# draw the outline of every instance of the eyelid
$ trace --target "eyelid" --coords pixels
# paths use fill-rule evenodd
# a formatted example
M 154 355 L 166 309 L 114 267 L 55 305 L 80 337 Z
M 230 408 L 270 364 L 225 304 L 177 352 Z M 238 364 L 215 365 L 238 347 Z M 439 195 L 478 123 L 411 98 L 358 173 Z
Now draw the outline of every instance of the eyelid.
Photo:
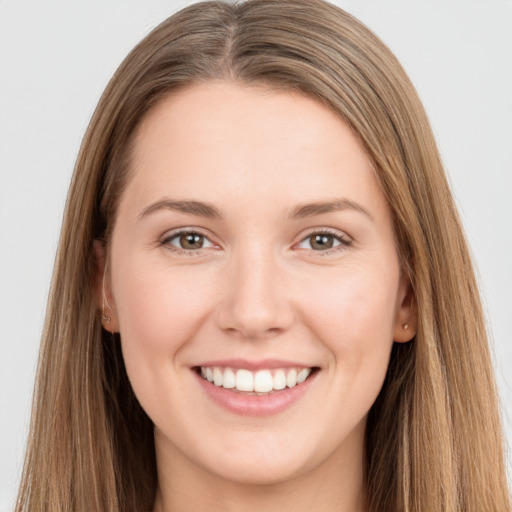
M 335 247 L 323 250 L 303 249 L 309 251 L 318 255 L 322 256 L 346 250 L 353 244 L 353 239 L 343 231 L 336 230 L 332 228 L 327 228 L 321 227 L 311 229 L 306 235 L 302 236 L 299 242 L 293 245 L 296 247 L 305 241 L 309 238 L 314 235 L 321 234 L 326 234 L 331 236 L 337 239 L 340 243 Z
M 185 253 L 191 255 L 201 255 L 204 249 L 210 249 L 213 247 L 207 247 L 193 250 L 191 249 L 185 249 L 169 243 L 173 239 L 183 234 L 198 234 L 205 238 L 214 248 L 220 245 L 211 239 L 214 238 L 199 227 L 188 226 L 166 231 L 163 235 L 158 238 L 158 245 L 165 246 L 170 250 L 180 254 Z
M 201 228 L 191 226 L 187 226 L 165 232 L 158 240 L 158 244 L 162 246 L 167 246 L 168 249 L 181 254 L 183 253 L 191 255 L 201 255 L 205 249 L 219 248 L 219 244 L 212 239 L 213 237 L 207 233 Z M 332 228 L 318 227 L 320 228 L 313 228 L 300 238 L 299 242 L 295 243 L 292 248 L 296 248 L 310 237 L 317 234 L 326 234 L 335 238 L 339 241 L 339 245 L 325 250 L 303 249 L 321 256 L 345 250 L 352 245 L 353 239 L 344 232 L 336 230 Z M 191 234 L 198 234 L 204 237 L 213 247 L 209 247 L 197 249 L 184 249 L 169 243 L 169 241 L 184 233 Z

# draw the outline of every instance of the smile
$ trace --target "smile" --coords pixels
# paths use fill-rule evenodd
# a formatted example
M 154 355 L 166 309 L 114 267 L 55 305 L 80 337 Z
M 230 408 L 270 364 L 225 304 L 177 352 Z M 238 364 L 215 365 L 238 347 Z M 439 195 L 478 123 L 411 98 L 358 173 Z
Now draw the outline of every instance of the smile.
M 266 365 L 262 363 L 243 363 L 237 364 L 233 361 L 196 366 L 192 368 L 201 387 L 208 398 L 229 412 L 244 416 L 268 416 L 283 412 L 301 399 L 314 384 L 320 371 L 319 367 L 308 367 L 296 365 L 283 366 L 276 362 Z
M 307 379 L 314 369 L 302 367 L 294 368 L 262 369 L 254 372 L 246 369 L 238 369 L 218 367 L 203 366 L 198 370 L 202 378 L 212 383 L 216 386 L 235 391 L 247 393 L 269 393 L 295 387 L 296 385 L 301 384 Z

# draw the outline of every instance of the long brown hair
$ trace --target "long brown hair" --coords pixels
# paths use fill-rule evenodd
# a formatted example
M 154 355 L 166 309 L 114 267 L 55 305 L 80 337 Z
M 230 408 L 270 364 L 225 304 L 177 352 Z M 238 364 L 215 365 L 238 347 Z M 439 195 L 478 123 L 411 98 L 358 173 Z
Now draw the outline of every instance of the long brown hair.
M 102 239 L 108 244 L 117 206 L 129 173 L 131 136 L 144 114 L 163 97 L 180 86 L 216 79 L 301 91 L 331 108 L 351 126 L 370 156 L 393 215 L 397 244 L 403 270 L 410 275 L 418 310 L 418 329 L 413 342 L 395 345 L 384 386 L 368 417 L 365 468 L 367 511 L 446 512 L 504 512 L 510 509 L 495 385 L 479 295 L 468 250 L 428 120 L 415 91 L 395 57 L 373 33 L 344 11 L 320 0 L 252 0 L 242 3 L 206 2 L 192 5 L 163 22 L 130 52 L 106 88 L 83 139 L 68 197 L 43 335 L 28 447 L 16 511 L 144 512 L 152 509 L 157 482 L 152 424 L 133 395 L 122 360 L 119 337 L 103 330 L 95 296 L 95 266 L 92 241 Z

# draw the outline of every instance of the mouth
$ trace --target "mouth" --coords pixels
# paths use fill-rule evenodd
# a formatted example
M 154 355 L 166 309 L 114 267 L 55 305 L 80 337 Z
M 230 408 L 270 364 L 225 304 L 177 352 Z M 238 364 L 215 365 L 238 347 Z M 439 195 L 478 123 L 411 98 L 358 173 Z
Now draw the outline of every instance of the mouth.
M 307 367 L 294 364 L 283 366 L 277 362 L 272 362 L 253 364 L 235 360 L 227 362 L 219 362 L 200 365 L 191 368 L 195 374 L 198 382 L 205 393 L 205 396 L 225 410 L 243 416 L 270 416 L 284 411 L 299 401 L 312 387 L 320 371 L 320 367 Z
M 252 371 L 244 368 L 239 368 L 216 366 L 199 366 L 193 368 L 202 379 L 211 383 L 215 386 L 236 393 L 242 393 L 246 395 L 262 396 L 294 388 L 302 384 L 315 373 L 320 369 L 317 367 L 295 367 L 260 369 L 256 371 Z

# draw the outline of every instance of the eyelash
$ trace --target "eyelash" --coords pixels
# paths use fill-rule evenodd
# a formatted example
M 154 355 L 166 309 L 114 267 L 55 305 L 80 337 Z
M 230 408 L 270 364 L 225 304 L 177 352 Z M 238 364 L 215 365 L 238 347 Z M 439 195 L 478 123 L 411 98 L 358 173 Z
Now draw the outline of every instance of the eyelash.
M 346 235 L 328 228 L 319 228 L 321 229 L 316 229 L 307 234 L 297 245 L 301 244 L 310 238 L 317 235 L 328 235 L 339 241 L 339 245 L 329 249 L 323 250 L 319 250 L 309 249 L 320 256 L 325 256 L 345 250 L 352 245 L 352 241 Z M 191 235 L 200 235 L 213 244 L 206 234 L 202 233 L 201 230 L 184 228 L 168 235 L 159 240 L 159 246 L 166 246 L 167 249 L 180 255 L 195 256 L 200 256 L 204 254 L 202 249 L 193 250 L 189 249 L 183 249 L 175 246 L 170 243 L 171 241 L 184 234 Z
M 352 240 L 345 235 L 339 232 L 332 230 L 328 228 L 319 228 L 321 229 L 316 229 L 307 234 L 299 243 L 300 244 L 307 240 L 316 235 L 326 235 L 330 236 L 339 241 L 339 245 L 329 249 L 317 251 L 310 249 L 315 253 L 320 256 L 327 256 L 345 250 L 352 245 Z
M 195 229 L 183 228 L 185 229 L 178 230 L 174 232 L 169 235 L 165 235 L 159 242 L 159 246 L 166 246 L 167 249 L 180 255 L 195 256 L 199 256 L 203 254 L 202 249 L 194 250 L 180 248 L 172 245 L 170 241 L 180 236 L 185 234 L 190 235 L 199 235 L 203 237 L 212 243 L 207 235 L 203 233 L 199 230 Z

